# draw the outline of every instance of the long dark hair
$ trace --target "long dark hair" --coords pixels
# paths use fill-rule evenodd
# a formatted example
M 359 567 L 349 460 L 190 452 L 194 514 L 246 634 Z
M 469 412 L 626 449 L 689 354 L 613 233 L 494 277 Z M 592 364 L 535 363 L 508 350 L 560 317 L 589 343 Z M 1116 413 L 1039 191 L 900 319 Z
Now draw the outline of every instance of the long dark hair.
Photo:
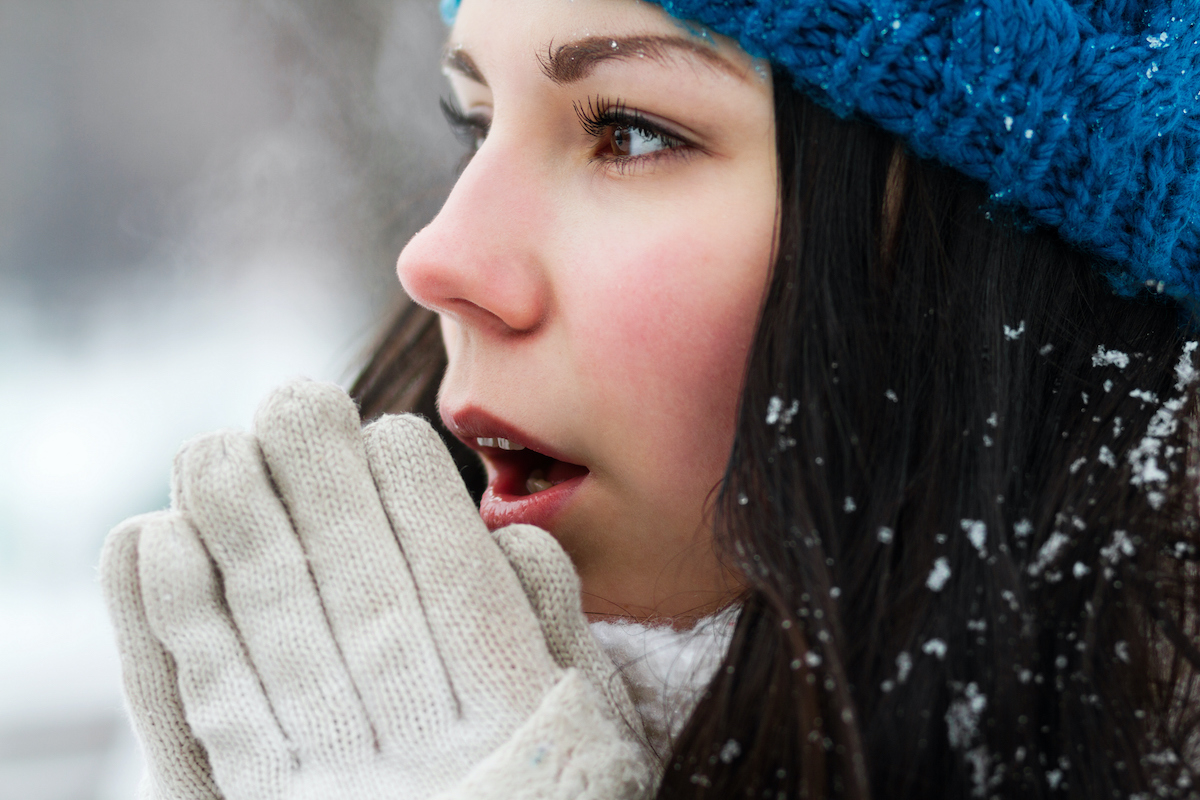
M 731 648 L 667 761 L 659 798 L 808 797 L 1124 797 L 1136 792 L 1185 795 L 1189 790 L 1197 627 L 1192 581 L 1197 557 L 1195 403 L 1180 311 L 1164 302 L 1116 298 L 1089 259 L 991 203 L 980 187 L 956 173 L 903 154 L 892 137 L 864 123 L 835 119 L 775 76 L 781 195 L 780 237 L 772 280 L 750 359 L 733 452 L 714 510 L 718 550 L 745 578 L 747 590 Z M 367 417 L 401 408 L 431 412 L 444 359 L 432 314 L 410 306 L 394 324 L 352 390 Z M 470 486 L 482 488 L 473 457 L 460 451 Z

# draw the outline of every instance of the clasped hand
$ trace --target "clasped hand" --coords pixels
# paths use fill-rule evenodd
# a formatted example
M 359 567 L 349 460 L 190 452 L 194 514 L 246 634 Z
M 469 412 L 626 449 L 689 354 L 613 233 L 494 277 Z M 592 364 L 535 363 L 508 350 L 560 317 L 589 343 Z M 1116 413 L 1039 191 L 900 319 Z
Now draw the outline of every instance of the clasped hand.
M 143 797 L 285 800 L 404 798 L 630 798 L 642 796 L 652 783 L 635 716 L 620 678 L 592 638 L 580 609 L 578 581 L 564 552 L 547 533 L 524 525 L 488 533 L 441 441 L 427 422 L 413 416 L 389 416 L 362 430 L 353 403 L 340 388 L 300 381 L 272 394 L 256 416 L 255 434 L 224 431 L 188 442 L 176 457 L 170 510 L 131 519 L 111 532 L 100 571 L 119 640 L 128 701 L 149 763 Z

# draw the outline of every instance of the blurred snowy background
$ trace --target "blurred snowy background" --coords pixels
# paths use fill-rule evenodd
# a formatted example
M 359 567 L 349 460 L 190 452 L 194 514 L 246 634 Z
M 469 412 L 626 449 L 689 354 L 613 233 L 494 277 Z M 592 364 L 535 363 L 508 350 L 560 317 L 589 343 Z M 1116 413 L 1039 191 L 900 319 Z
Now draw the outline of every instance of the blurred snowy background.
M 212 428 L 248 426 L 256 403 L 273 385 L 298 374 L 349 384 L 359 357 L 399 297 L 391 265 L 406 238 L 435 212 L 451 182 L 460 150 L 437 115 L 436 99 L 444 90 L 437 64 L 444 31 L 430 0 L 0 0 L 0 800 L 85 800 L 132 797 L 140 766 L 123 714 L 116 657 L 94 574 L 105 531 L 127 516 L 166 506 L 170 458 L 183 439 Z

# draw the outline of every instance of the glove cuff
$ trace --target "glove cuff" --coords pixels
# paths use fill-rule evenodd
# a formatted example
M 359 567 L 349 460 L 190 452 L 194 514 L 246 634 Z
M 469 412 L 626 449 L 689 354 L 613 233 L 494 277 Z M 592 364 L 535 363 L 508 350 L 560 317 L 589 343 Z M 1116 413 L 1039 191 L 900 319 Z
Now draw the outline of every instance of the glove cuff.
M 646 749 L 632 740 L 632 733 L 606 713 L 606 702 L 577 669 L 570 669 L 542 700 L 536 711 L 505 744 L 474 767 L 464 779 L 432 800 L 641 800 L 653 792 L 655 770 Z

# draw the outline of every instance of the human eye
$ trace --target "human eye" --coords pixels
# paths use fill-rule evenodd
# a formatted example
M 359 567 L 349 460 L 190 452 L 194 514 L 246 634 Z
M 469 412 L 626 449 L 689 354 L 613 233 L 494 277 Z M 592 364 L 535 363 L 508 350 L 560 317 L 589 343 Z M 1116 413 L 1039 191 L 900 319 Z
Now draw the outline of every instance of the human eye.
M 610 163 L 620 168 L 658 158 L 688 154 L 693 148 L 690 143 L 677 134 L 667 130 L 665 126 L 637 111 L 626 108 L 623 103 L 597 99 L 588 99 L 586 106 L 576 103 L 575 112 L 584 131 L 594 141 L 593 160 Z
M 441 98 L 439 104 L 443 115 L 456 137 L 468 149 L 462 163 L 463 167 L 482 145 L 489 131 L 491 122 L 488 117 L 480 113 L 464 113 L 453 98 Z

